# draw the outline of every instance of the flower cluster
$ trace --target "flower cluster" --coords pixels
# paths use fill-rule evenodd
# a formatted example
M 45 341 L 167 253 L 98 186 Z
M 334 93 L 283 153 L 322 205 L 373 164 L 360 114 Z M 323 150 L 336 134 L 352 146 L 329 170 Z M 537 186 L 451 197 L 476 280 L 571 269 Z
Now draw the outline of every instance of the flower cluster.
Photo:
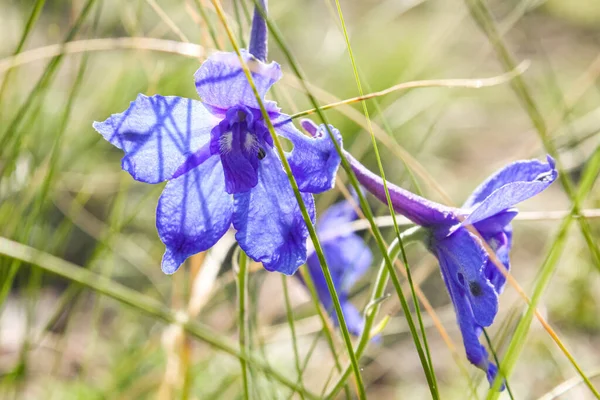
M 510 223 L 517 213 L 514 205 L 539 193 L 548 187 L 557 177 L 554 161 L 549 155 L 545 164 L 537 160 L 518 161 L 509 165 L 490 177 L 478 187 L 461 208 L 448 207 L 425 199 L 390 183 L 387 184 L 394 210 L 428 230 L 428 248 L 438 259 L 442 275 L 456 312 L 468 360 L 486 372 L 490 385 L 497 375 L 497 366 L 489 361 L 487 351 L 479 341 L 483 328 L 491 325 L 498 311 L 498 296 L 503 290 L 506 279 L 500 268 L 484 246 L 484 241 L 495 254 L 495 258 L 508 270 L 510 266 L 509 255 L 512 242 L 512 231 Z M 345 154 L 359 182 L 380 200 L 387 203 L 382 179 L 368 170 L 348 153 Z

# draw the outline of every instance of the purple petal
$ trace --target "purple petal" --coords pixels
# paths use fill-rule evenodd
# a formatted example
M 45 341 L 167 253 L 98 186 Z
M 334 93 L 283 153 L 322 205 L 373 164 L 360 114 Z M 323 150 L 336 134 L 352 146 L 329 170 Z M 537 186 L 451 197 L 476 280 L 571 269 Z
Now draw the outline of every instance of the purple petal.
M 278 134 L 287 138 L 293 143 L 294 147 L 288 158 L 292 171 L 297 181 L 300 190 L 304 192 L 319 193 L 332 189 L 335 184 L 335 178 L 341 159 L 334 145 L 324 124 L 319 126 L 312 138 L 301 133 L 294 125 L 287 115 L 281 115 L 282 122 L 276 121 L 274 125 Z M 340 132 L 329 124 L 330 129 L 341 149 L 342 139 Z
M 509 254 L 512 242 L 512 229 L 509 224 L 503 231 L 501 231 L 491 234 L 482 234 L 483 237 L 489 245 L 495 252 L 497 259 L 503 264 L 507 271 L 510 269 L 510 263 Z M 491 259 L 489 259 L 484 269 L 487 278 L 495 288 L 496 293 L 500 294 L 503 290 L 506 280 L 505 276 Z
M 444 239 L 434 239 L 433 248 L 437 255 L 440 265 L 444 264 L 453 283 L 459 286 L 466 295 L 471 308 L 474 320 L 478 325 L 485 326 L 491 325 L 498 310 L 498 296 L 493 286 L 487 278 L 484 270 L 489 258 L 479 239 L 464 228 L 460 228 Z
M 266 61 L 268 49 L 268 31 L 266 22 L 258 8 L 259 6 L 266 16 L 267 10 L 267 0 L 261 0 L 255 4 L 255 5 L 250 36 L 249 51 L 252 54 L 258 59 L 264 62 Z
M 233 223 L 237 231 L 236 238 L 241 248 L 253 259 L 262 263 L 267 270 L 280 272 L 291 276 L 306 260 L 306 243 L 308 232 L 291 186 L 279 159 L 273 149 L 267 148 L 265 152 L 265 156 L 260 162 L 258 173 L 258 184 L 248 192 L 234 194 L 234 212 Z M 303 194 L 303 198 L 312 220 L 315 216 L 314 201 L 311 194 Z
M 194 164 L 189 169 L 203 162 L 208 154 L 204 149 L 210 139 L 210 131 L 219 121 L 200 102 L 184 98 L 171 96 L 165 97 L 158 95 L 150 97 L 140 94 L 125 112 L 113 115 L 103 122 L 94 122 L 93 127 L 108 141 L 125 152 L 122 162 L 123 169 L 128 172 L 137 180 L 148 183 L 158 183 L 175 177 L 177 172 L 186 162 Z
M 536 195 L 545 189 L 556 179 L 558 174 L 554 166 L 554 160 L 548 155 L 548 164 L 543 163 L 537 160 L 519 161 L 509 165 L 491 177 L 478 188 L 465 204 L 464 208 L 471 208 L 472 210 L 469 216 L 463 221 L 463 225 L 472 224 L 499 213 L 512 207 L 518 203 Z
M 257 100 L 242 68 L 237 54 L 233 52 L 217 52 L 209 57 L 200 67 L 194 75 L 198 93 L 203 102 L 213 107 L 224 111 L 234 106 L 242 105 L 256 109 L 260 109 Z M 258 60 L 245 50 L 241 49 L 241 54 L 250 71 L 257 90 L 262 100 L 271 86 L 281 78 L 280 65 L 274 62 L 266 64 Z M 266 102 L 265 106 L 269 112 L 279 111 L 274 102 Z
M 394 210 L 403 215 L 415 223 L 427 227 L 431 226 L 452 224 L 458 222 L 456 216 L 457 209 L 449 207 L 430 201 L 401 188 L 393 184 L 389 183 L 387 185 Z M 348 161 L 356 177 L 363 187 L 381 201 L 387 204 L 386 196 L 383 181 L 379 176 L 371 172 L 347 152 L 344 151 L 344 155 Z
M 230 226 L 233 212 L 233 202 L 231 196 L 225 192 L 224 173 L 217 156 L 209 158 L 206 162 L 167 184 L 158 202 L 156 223 L 160 238 L 167 247 L 162 263 L 163 272 L 170 274 L 175 272 L 187 257 L 210 248 L 220 239 Z
M 479 341 L 479 337 L 482 331 L 481 327 L 475 320 L 471 306 L 470 297 L 465 290 L 463 286 L 457 283 L 455 275 L 456 267 L 451 259 L 443 257 L 439 257 L 441 271 L 452 302 L 456 313 L 458 323 L 460 328 L 467 357 L 472 364 L 485 371 L 489 382 L 492 384 L 495 378 L 497 371 L 496 366 L 488 360 L 488 354 L 485 348 Z

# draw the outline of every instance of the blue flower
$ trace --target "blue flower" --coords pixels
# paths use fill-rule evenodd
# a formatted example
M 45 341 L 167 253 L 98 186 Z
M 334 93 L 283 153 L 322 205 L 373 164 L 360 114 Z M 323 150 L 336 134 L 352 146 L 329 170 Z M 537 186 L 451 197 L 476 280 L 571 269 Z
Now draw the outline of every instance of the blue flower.
M 498 296 L 505 286 L 505 277 L 499 270 L 484 247 L 480 237 L 484 240 L 507 270 L 510 266 L 509 256 L 512 240 L 511 221 L 518 212 L 513 206 L 543 191 L 557 178 L 554 160 L 548 155 L 546 163 L 535 160 L 517 161 L 497 172 L 480 185 L 461 208 L 448 207 L 422 198 L 392 184 L 387 184 L 394 210 L 429 231 L 427 247 L 438 259 L 442 275 L 455 309 L 468 360 L 486 373 L 489 383 L 493 382 L 497 374 L 497 368 L 488 358 L 488 353 L 479 340 L 483 328 L 491 325 L 498 311 Z M 359 182 L 380 200 L 387 203 L 383 183 L 380 177 L 369 171 L 350 155 L 345 153 Z M 478 232 L 479 236 L 469 230 L 470 225 Z
M 373 257 L 371 251 L 360 236 L 352 232 L 339 233 L 340 227 L 348 224 L 358 217 L 351 203 L 343 201 L 330 207 L 317 222 L 317 230 L 332 279 L 341 304 L 345 322 L 350 333 L 357 336 L 362 332 L 364 325 L 364 319 L 360 312 L 355 308 L 349 300 L 349 290 L 371 265 Z M 330 294 L 316 253 L 314 251 L 308 256 L 307 263 L 308 270 L 314 284 L 320 301 L 331 317 L 335 325 L 339 324 Z
M 140 94 L 123 113 L 113 115 L 103 122 L 95 122 L 93 126 L 110 143 L 123 150 L 122 168 L 139 181 L 153 184 L 168 181 L 158 203 L 156 224 L 159 235 L 166 247 L 162 262 L 163 272 L 173 274 L 187 257 L 212 247 L 233 224 L 240 247 L 253 259 L 262 263 L 267 270 L 291 274 L 306 260 L 306 241 L 308 232 L 290 183 L 282 165 L 256 99 L 235 53 L 218 52 L 208 58 L 195 73 L 195 84 L 202 102 L 181 97 L 156 95 L 149 97 Z M 294 147 L 287 157 L 312 220 L 316 218 L 312 194 L 332 189 L 340 158 L 324 126 L 317 127 L 310 138 L 296 129 L 288 115 L 282 114 L 274 101 L 263 101 L 277 134 L 291 140 Z M 282 77 L 278 63 L 263 63 L 243 49 L 242 56 L 250 71 L 259 94 L 263 98 L 271 86 Z M 341 142 L 340 132 L 331 128 L 335 138 Z

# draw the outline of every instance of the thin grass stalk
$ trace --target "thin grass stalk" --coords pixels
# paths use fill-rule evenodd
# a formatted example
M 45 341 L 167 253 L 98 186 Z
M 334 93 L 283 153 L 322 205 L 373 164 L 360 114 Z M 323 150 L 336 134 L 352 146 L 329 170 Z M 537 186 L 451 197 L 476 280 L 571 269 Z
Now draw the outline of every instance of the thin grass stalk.
M 426 333 L 421 316 L 419 303 L 417 299 L 409 266 L 399 229 L 395 216 L 395 212 L 390 197 L 384 170 L 376 140 L 369 115 L 367 104 L 365 101 L 361 102 L 367 123 L 375 156 L 380 174 L 382 178 L 387 202 L 390 214 L 392 218 L 396 236 L 398 240 L 412 295 L 413 303 L 415 306 L 417 318 L 420 326 L 422 339 L 426 357 L 422 357 L 420 351 L 419 354 L 420 359 L 432 396 L 435 400 L 439 398 L 437 383 L 427 340 Z M 364 95 L 356 64 L 339 0 L 335 0 L 338 13 L 353 70 L 354 76 L 360 96 Z M 412 337 L 415 342 L 420 340 L 419 337 Z
M 339 360 L 330 324 L 320 303 L 317 291 L 311 276 L 307 268 L 304 266 L 299 271 L 309 291 L 315 309 L 321 321 L 322 327 L 321 331 L 325 333 L 325 338 L 333 358 L 336 370 L 341 373 L 342 369 L 342 366 Z M 350 389 L 346 383 L 344 389 L 347 400 L 351 399 Z
M 240 249 L 237 276 L 238 310 L 238 331 L 240 352 L 245 356 L 248 352 L 248 348 L 246 334 L 248 326 L 247 309 L 246 305 L 248 282 L 249 273 L 248 272 L 248 261 L 247 256 L 244 251 Z M 250 399 L 249 379 L 247 361 L 240 357 L 240 362 L 244 397 L 246 400 Z
M 37 82 L 33 89 L 28 95 L 26 99 L 17 112 L 16 116 L 7 124 L 7 128 L 2 134 L 0 138 L 0 154 L 2 158 L 6 157 L 5 149 L 9 148 L 10 152 L 7 154 L 12 154 L 19 142 L 19 135 L 15 134 L 19 131 L 19 126 L 33 102 L 49 85 L 54 77 L 56 72 L 62 61 L 64 54 L 60 54 L 52 58 L 52 59 Z M 63 41 L 63 44 L 71 41 L 76 36 L 92 8 L 95 4 L 97 0 L 87 0 L 87 1 L 78 17 Z M 16 138 L 14 146 L 9 146 L 12 138 Z
M 499 390 L 502 383 L 502 376 L 509 378 L 514 367 L 525 344 L 527 334 L 533 318 L 536 307 L 541 297 L 543 290 L 548 283 L 552 275 L 554 269 L 562 252 L 570 225 L 573 219 L 570 215 L 563 220 L 552 246 L 540 270 L 540 278 L 535 286 L 531 301 L 525 313 L 519 322 L 503 358 L 502 364 L 498 367 L 500 372 L 494 382 L 487 395 L 487 400 L 494 400 L 498 398 L 500 394 Z
M 210 36 L 212 41 L 215 48 L 220 49 L 220 45 L 217 38 L 216 32 L 207 14 L 205 9 L 199 0 L 194 0 L 195 3 L 202 19 Z
M 246 43 L 244 37 L 243 27 L 241 14 L 240 10 L 240 6 L 239 4 L 240 0 L 233 0 L 234 14 L 237 25 L 238 31 L 238 36 L 239 46 L 243 48 L 246 48 Z
M 500 362 L 491 340 L 485 328 L 482 329 L 482 330 L 489 349 L 495 362 L 499 369 L 500 373 L 502 372 Z M 504 376 L 502 376 L 508 394 L 511 400 L 514 400 L 514 396 L 510 387 L 508 379 Z
M 27 39 L 32 31 L 33 27 L 37 21 L 44 5 L 46 0 L 36 0 L 36 3 L 32 6 L 31 12 L 25 26 L 18 44 L 13 53 L 13 56 L 15 56 L 21 52 L 24 46 Z M 11 71 L 8 71 L 4 77 L 1 85 L 0 86 L 0 104 L 2 104 L 2 99 L 7 86 L 8 82 L 10 78 Z M 2 114 L 2 109 L 0 106 L 0 117 Z
M 351 339 L 345 321 L 338 296 L 321 246 L 310 216 L 307 210 L 285 154 L 283 147 L 265 108 L 262 100 L 254 84 L 251 73 L 241 55 L 240 49 L 230 28 L 219 0 L 211 0 L 236 52 L 247 79 L 259 104 L 263 118 L 266 124 L 282 164 L 293 190 L 316 253 L 319 259 L 322 270 L 331 296 L 347 350 L 352 364 L 356 381 L 359 397 L 362 400 L 366 398 L 366 394 L 357 360 L 353 352 Z M 264 15 L 260 6 L 255 7 Z
M 298 348 L 297 338 L 295 328 L 295 324 L 294 319 L 293 312 L 290 300 L 289 293 L 286 276 L 281 275 L 281 281 L 283 290 L 287 321 L 289 326 L 292 339 L 292 344 L 294 356 L 294 362 L 298 376 L 297 380 L 300 386 L 304 388 L 304 384 L 302 376 L 302 370 L 300 364 L 300 358 Z M 304 400 L 304 396 L 300 393 L 300 397 Z
M 361 207 L 365 214 L 371 225 L 371 229 L 374 235 L 381 253 L 383 254 L 388 269 L 395 289 L 407 319 L 413 338 L 418 338 L 418 332 L 417 332 L 407 303 L 402 290 L 398 276 L 387 253 L 387 247 L 379 230 L 374 221 L 374 217 L 370 207 L 360 189 L 359 184 L 343 153 L 342 149 L 334 138 L 332 133 L 327 124 L 326 119 L 319 107 L 316 100 L 310 91 L 302 73 L 295 59 L 284 43 L 280 33 L 269 18 L 263 14 L 263 16 L 272 35 L 279 44 L 281 49 L 304 88 L 309 99 L 320 119 L 325 123 L 329 136 L 341 157 L 341 163 L 357 193 Z M 415 346 L 419 352 L 419 356 L 425 359 L 424 353 L 419 340 L 415 340 Z

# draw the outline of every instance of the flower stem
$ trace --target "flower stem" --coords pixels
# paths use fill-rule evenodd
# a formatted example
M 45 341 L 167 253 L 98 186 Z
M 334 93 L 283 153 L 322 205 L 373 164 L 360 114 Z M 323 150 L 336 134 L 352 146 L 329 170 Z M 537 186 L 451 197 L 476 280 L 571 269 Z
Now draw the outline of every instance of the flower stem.
M 248 321 L 246 314 L 246 305 L 248 273 L 248 261 L 247 256 L 244 251 L 240 249 L 239 258 L 237 280 L 238 306 L 238 331 L 240 351 L 242 355 L 246 356 L 248 352 L 246 340 L 247 325 Z M 247 400 L 250 398 L 248 371 L 247 361 L 243 358 L 240 358 L 240 362 L 241 368 L 244 393 L 244 398 Z
M 298 377 L 298 381 L 301 387 L 303 386 L 303 381 L 302 376 L 303 372 L 300 363 L 300 358 L 298 350 L 297 338 L 295 328 L 295 323 L 291 304 L 289 294 L 287 283 L 287 277 L 282 274 L 281 277 L 283 291 L 286 309 L 286 313 L 288 324 L 290 328 L 290 332 L 292 337 L 292 344 L 294 356 L 295 366 L 297 371 Z M 300 392 L 300 398 L 304 400 L 304 396 Z

